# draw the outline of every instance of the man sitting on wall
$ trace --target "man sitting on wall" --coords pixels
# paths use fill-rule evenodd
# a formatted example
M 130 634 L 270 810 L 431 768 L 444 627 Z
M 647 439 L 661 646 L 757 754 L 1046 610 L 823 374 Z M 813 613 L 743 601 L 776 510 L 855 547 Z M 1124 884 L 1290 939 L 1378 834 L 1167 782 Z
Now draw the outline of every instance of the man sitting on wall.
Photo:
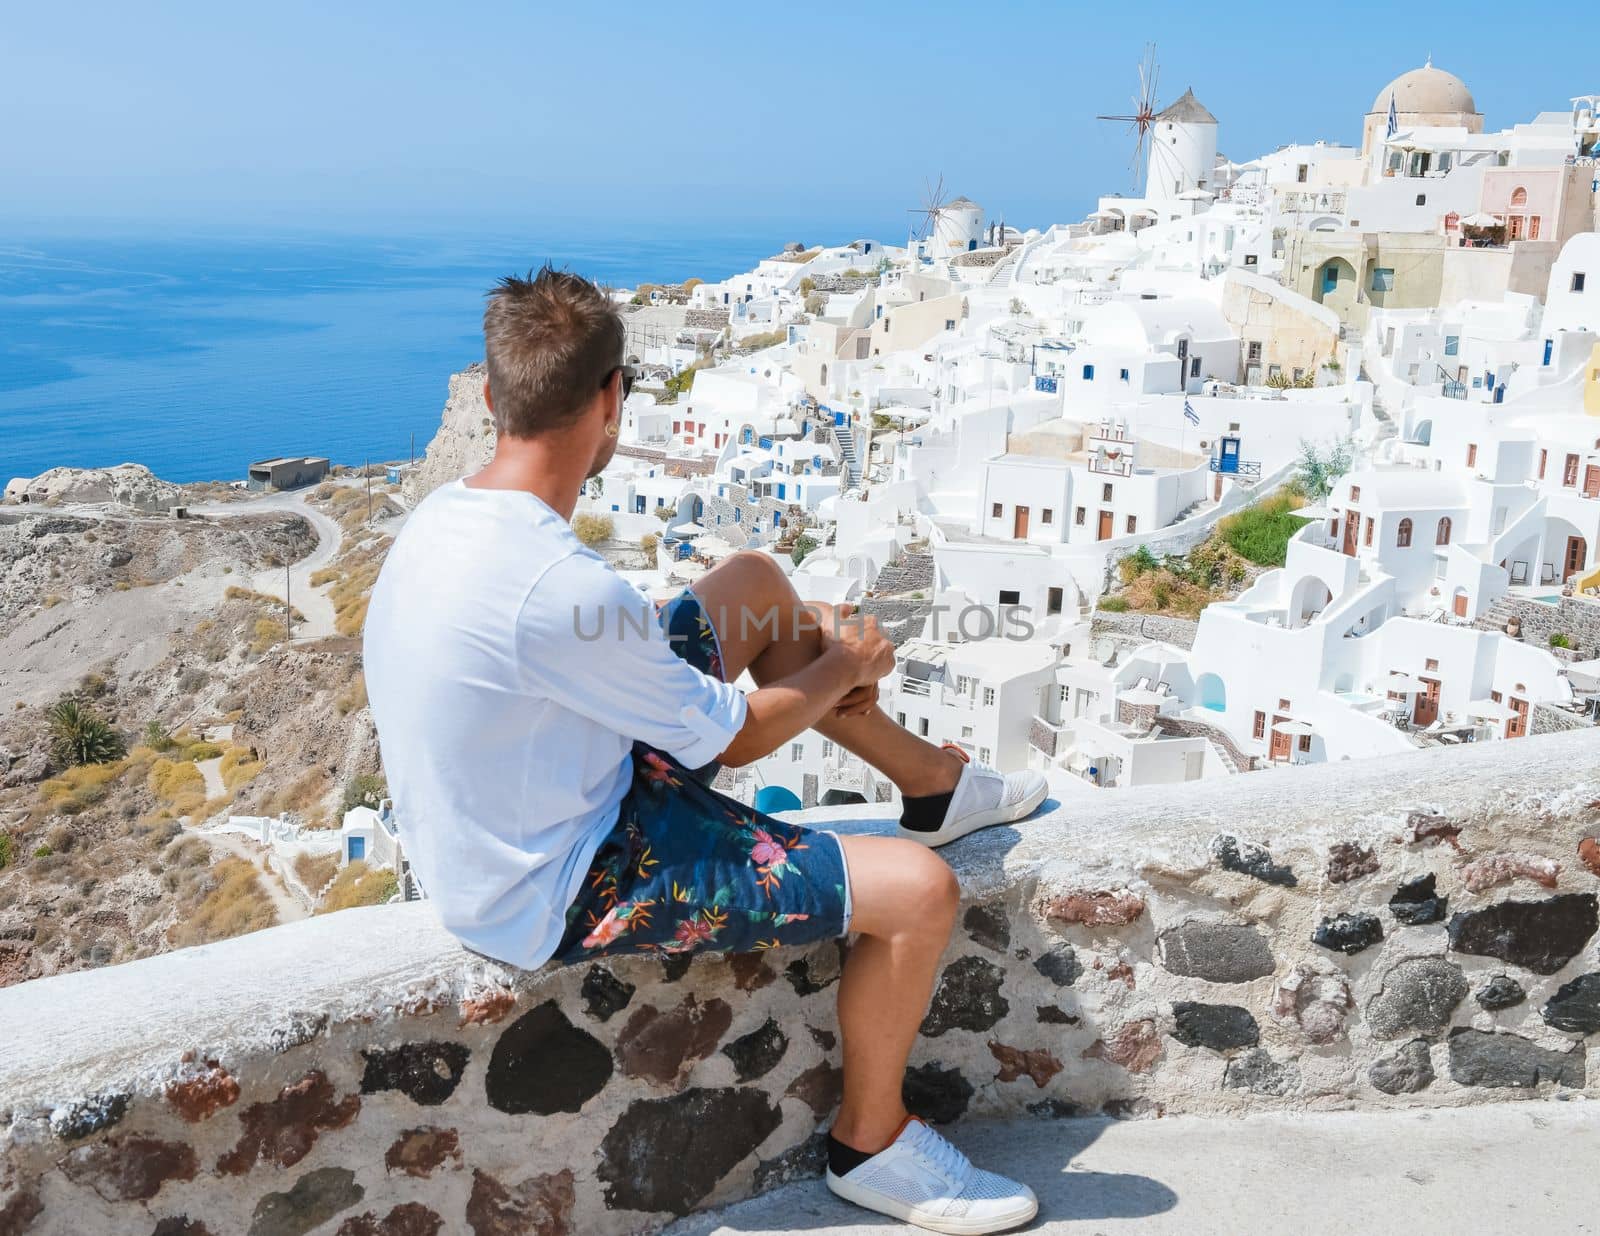
M 446 926 L 473 950 L 523 968 L 629 953 L 741 952 L 856 934 L 838 992 L 844 1074 L 842 1103 L 828 1140 L 828 1186 L 855 1203 L 937 1231 L 996 1232 L 1030 1221 L 1038 1209 L 1030 1189 L 974 1167 L 952 1144 L 906 1112 L 900 1095 L 904 1070 L 960 900 L 954 873 L 930 848 L 1033 812 L 1047 790 L 1039 773 L 1002 774 L 912 735 L 878 707 L 876 682 L 894 666 L 893 647 L 871 620 L 803 605 L 773 557 L 753 550 L 734 555 L 655 612 L 569 526 L 583 486 L 613 458 L 630 378 L 619 311 L 594 284 L 547 267 L 532 279 L 506 278 L 490 295 L 485 317 L 486 396 L 498 434 L 494 457 L 480 473 L 437 489 L 407 519 L 372 594 L 365 635 L 365 675 L 387 773 L 413 869 Z M 898 836 L 838 836 L 783 824 L 709 788 L 719 765 L 745 765 L 770 753 L 811 727 L 891 778 L 904 796 Z M 733 684 L 748 669 L 758 688 L 747 694 Z

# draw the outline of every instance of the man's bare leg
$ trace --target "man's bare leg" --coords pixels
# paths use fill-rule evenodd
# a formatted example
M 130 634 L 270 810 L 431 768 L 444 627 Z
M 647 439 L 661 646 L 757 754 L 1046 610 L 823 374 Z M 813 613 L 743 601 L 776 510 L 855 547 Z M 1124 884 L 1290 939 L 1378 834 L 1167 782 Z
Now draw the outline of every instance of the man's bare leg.
M 907 1059 L 927 1007 L 939 959 L 947 943 L 959 902 L 959 886 L 944 859 L 916 842 L 887 837 L 849 836 L 842 838 L 851 891 L 852 930 L 859 933 L 840 982 L 838 1004 L 844 1059 L 843 1099 L 832 1132 L 840 1142 L 869 1154 L 885 1148 L 906 1119 L 901 1090 Z M 815 628 L 794 622 L 801 603 L 779 567 L 761 554 L 738 554 L 697 580 L 692 588 L 718 632 L 726 675 L 731 680 L 748 668 L 759 683 L 781 679 L 820 655 L 820 637 Z M 830 718 L 814 728 L 878 768 L 909 794 L 943 793 L 953 787 L 961 771 L 957 758 L 911 734 L 877 707 L 859 716 Z
M 774 682 L 792 673 L 821 655 L 821 635 L 810 618 L 795 619 L 803 605 L 781 568 L 763 553 L 741 553 L 728 558 L 691 586 L 719 635 L 726 676 L 731 682 L 748 668 L 758 683 Z M 876 705 L 867 712 L 849 717 L 831 716 L 813 726 L 819 733 L 871 764 L 893 782 L 905 796 L 924 796 L 952 791 L 960 777 L 962 762 L 958 757 L 910 733 Z
M 890 837 L 848 836 L 841 838 L 848 870 L 852 904 L 852 930 L 861 934 L 852 947 L 839 985 L 838 1011 L 843 1047 L 843 1099 L 832 1130 L 834 1138 L 857 1150 L 875 1154 L 890 1143 L 906 1118 L 901 1091 L 908 1057 L 927 1007 L 939 961 L 949 937 L 959 905 L 959 888 L 953 872 L 940 856 L 915 842 Z

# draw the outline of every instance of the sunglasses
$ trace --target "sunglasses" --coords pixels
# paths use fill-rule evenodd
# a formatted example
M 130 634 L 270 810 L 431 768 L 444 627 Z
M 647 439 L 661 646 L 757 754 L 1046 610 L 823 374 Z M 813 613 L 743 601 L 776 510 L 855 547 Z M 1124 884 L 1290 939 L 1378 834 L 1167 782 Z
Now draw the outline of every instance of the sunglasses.
M 629 396 L 636 380 L 637 372 L 633 365 L 623 364 L 608 372 L 600 385 L 602 389 L 609 386 L 612 376 L 620 372 L 622 376 L 622 392 L 624 400 Z

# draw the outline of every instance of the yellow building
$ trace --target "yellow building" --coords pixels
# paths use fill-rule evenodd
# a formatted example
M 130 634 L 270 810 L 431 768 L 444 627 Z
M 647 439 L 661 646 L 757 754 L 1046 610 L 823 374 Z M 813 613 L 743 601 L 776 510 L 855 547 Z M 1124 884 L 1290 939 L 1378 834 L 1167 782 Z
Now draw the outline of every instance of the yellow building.
M 1584 388 L 1584 409 L 1587 415 L 1600 418 L 1600 341 L 1593 346 L 1586 367 Z

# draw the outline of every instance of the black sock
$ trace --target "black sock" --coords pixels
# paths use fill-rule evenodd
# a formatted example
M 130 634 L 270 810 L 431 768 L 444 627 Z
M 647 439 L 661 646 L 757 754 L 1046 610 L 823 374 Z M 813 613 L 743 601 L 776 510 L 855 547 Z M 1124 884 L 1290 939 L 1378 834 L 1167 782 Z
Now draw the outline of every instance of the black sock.
M 911 831 L 926 832 L 936 832 L 944 821 L 954 794 L 953 790 L 945 793 L 916 797 L 903 795 L 901 826 Z
M 828 1170 L 835 1176 L 843 1176 L 874 1156 L 869 1153 L 857 1150 L 842 1143 L 829 1133 L 827 1137 Z

